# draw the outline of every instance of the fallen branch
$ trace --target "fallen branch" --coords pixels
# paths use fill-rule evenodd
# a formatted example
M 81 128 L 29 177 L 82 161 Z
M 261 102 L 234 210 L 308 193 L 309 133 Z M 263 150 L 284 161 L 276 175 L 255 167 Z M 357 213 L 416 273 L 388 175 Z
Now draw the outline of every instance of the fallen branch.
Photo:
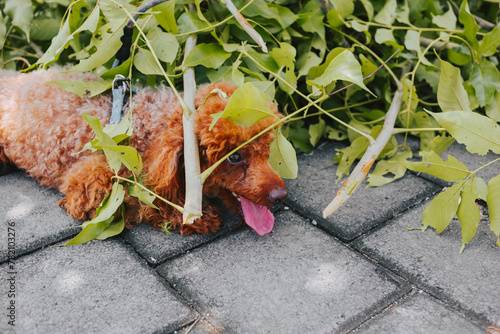
M 194 118 L 195 106 L 194 101 L 196 89 L 194 70 L 191 66 L 185 69 L 183 76 L 184 92 L 183 96 L 185 104 L 183 116 L 184 151 L 185 167 L 185 194 L 186 194 L 184 206 L 183 219 L 183 224 L 190 224 L 196 219 L 202 217 L 202 182 L 200 176 L 200 165 L 198 145 L 194 129 Z M 192 34 L 186 41 L 184 61 L 191 51 L 196 46 L 197 36 Z M 190 8 L 193 12 L 194 5 L 190 4 Z
M 344 186 L 340 189 L 335 197 L 329 205 L 324 209 L 323 214 L 324 218 L 328 217 L 343 205 L 359 187 L 364 179 L 365 179 L 371 167 L 393 134 L 393 130 L 396 119 L 402 103 L 403 89 L 402 83 L 398 81 L 398 88 L 395 93 L 389 109 L 386 114 L 384 124 L 382 129 L 374 144 L 370 145 L 349 177 L 343 182 Z
M 263 39 L 257 31 L 252 27 L 250 25 L 246 19 L 245 19 L 234 5 L 231 0 L 221 0 L 222 3 L 225 4 L 228 9 L 241 26 L 248 34 L 261 48 L 263 52 L 267 53 L 268 51 L 266 44 Z

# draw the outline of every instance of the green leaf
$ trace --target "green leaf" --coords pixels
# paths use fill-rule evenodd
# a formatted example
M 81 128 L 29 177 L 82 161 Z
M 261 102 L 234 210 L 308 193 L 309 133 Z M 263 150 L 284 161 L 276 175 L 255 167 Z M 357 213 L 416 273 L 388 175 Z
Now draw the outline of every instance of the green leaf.
M 405 38 L 405 47 L 409 50 L 416 51 L 418 57 L 424 65 L 429 66 L 435 66 L 427 60 L 424 56 L 422 50 L 420 46 L 420 33 L 416 31 L 412 30 L 410 30 L 406 33 Z
M 463 185 L 461 182 L 448 188 L 435 197 L 427 208 L 423 211 L 422 230 L 424 230 L 429 226 L 433 227 L 436 231 L 438 235 L 447 227 L 455 215 L 458 208 L 460 195 Z
M 490 104 L 486 105 L 486 115 L 490 118 L 496 122 L 500 122 L 500 92 L 496 90 L 494 97 L 494 98 Z
M 116 212 L 122 204 L 125 196 L 125 189 L 119 182 L 114 182 L 110 193 L 103 201 L 100 206 L 96 209 L 96 213 L 92 220 L 88 221 L 83 224 L 83 227 L 103 221 L 113 217 Z
M 205 22 L 199 19 L 197 14 L 192 12 L 185 12 L 179 17 L 178 22 L 178 27 L 179 33 L 190 33 L 207 28 L 209 25 Z
M 277 130 L 277 134 L 275 139 L 271 142 L 270 149 L 271 152 L 269 158 L 269 162 L 272 168 L 283 178 L 290 179 L 294 179 L 297 177 L 298 169 L 296 154 L 295 150 L 292 146 L 279 130 Z
M 378 28 L 380 29 L 377 29 L 374 37 L 375 41 L 379 44 L 385 44 L 389 45 L 393 47 L 393 50 L 402 49 L 403 49 L 403 47 L 397 43 L 394 37 L 393 32 L 393 31 L 388 29 L 382 28 Z
M 365 85 L 363 82 L 363 77 L 360 64 L 357 61 L 353 54 L 348 50 L 344 50 L 331 61 L 322 75 L 314 79 L 306 81 L 309 85 L 313 85 L 319 88 L 325 87 L 335 81 L 342 80 L 354 83 L 371 94 L 374 95 Z
M 147 36 L 151 43 L 152 48 L 159 60 L 169 63 L 171 63 L 176 59 L 179 48 L 179 44 L 175 35 L 161 31 L 158 27 L 154 29 L 150 30 Z
M 296 51 L 294 47 L 287 43 L 279 43 L 280 46 L 272 49 L 268 54 L 275 60 L 279 67 L 284 67 L 293 70 L 295 66 Z
M 164 2 L 154 7 L 155 15 L 154 13 L 156 19 L 163 29 L 164 28 L 167 32 L 174 33 L 178 33 L 178 29 L 175 14 L 175 8 L 176 0 L 169 0 L 171 1 Z
M 431 14 L 432 16 L 432 23 L 433 23 L 439 27 L 444 28 L 448 30 L 455 30 L 456 28 L 457 19 L 452 7 L 450 6 L 449 10 L 443 14 L 441 15 L 437 15 Z
M 310 137 L 310 141 L 313 147 L 315 147 L 318 143 L 320 139 L 324 136 L 326 128 L 326 122 L 321 118 L 320 117 L 318 123 L 310 125 L 309 130 Z
M 304 31 L 316 34 L 323 40 L 325 40 L 325 27 L 323 23 L 324 16 L 318 3 L 313 1 L 309 1 L 301 9 L 298 14 L 299 18 L 298 17 L 297 23 Z
M 68 18 L 64 23 L 61 29 L 57 35 L 53 38 L 51 44 L 47 50 L 44 54 L 36 63 L 44 66 L 49 64 L 58 59 L 60 54 L 69 44 L 72 39 L 79 33 L 87 30 L 93 33 L 96 29 L 99 22 L 99 6 L 96 6 L 92 11 L 85 22 L 77 29 L 71 34 L 69 23 L 74 16 L 80 14 L 73 11 L 70 14 Z
M 96 52 L 89 57 L 80 61 L 70 72 L 88 72 L 105 63 L 113 57 L 114 57 L 119 48 L 121 47 L 122 43 L 120 39 L 123 33 L 122 29 L 118 28 L 125 22 L 111 22 L 103 26 L 98 29 L 99 39 L 94 39 L 92 42 Z
M 134 147 L 120 145 L 116 146 L 112 146 L 102 145 L 102 148 L 107 155 L 111 155 L 112 154 L 124 164 L 126 168 L 133 172 L 135 176 L 141 173 L 142 169 L 142 158 Z
M 96 238 L 103 233 L 110 224 L 114 217 L 110 217 L 109 219 L 92 224 L 88 224 L 87 226 L 83 228 L 81 232 L 72 239 L 62 246 L 68 246 L 86 243 Z
M 432 151 L 438 154 L 445 152 L 448 147 L 456 141 L 453 137 L 444 135 L 437 135 L 428 145 L 426 151 Z
M 123 231 L 125 223 L 124 217 L 125 215 L 125 207 L 126 206 L 122 205 L 121 216 L 119 220 L 111 222 L 109 226 L 101 233 L 95 238 L 99 240 L 104 240 L 111 237 L 115 236 L 119 234 Z M 111 221 L 114 217 L 110 217 Z
M 4 10 L 5 14 L 11 17 L 12 21 L 12 25 L 18 27 L 26 34 L 28 42 L 30 41 L 30 25 L 32 21 L 33 17 L 33 12 L 31 0 L 6 0 Z
M 103 128 L 104 133 L 111 137 L 116 144 L 120 143 L 123 140 L 128 138 L 132 135 L 133 131 L 132 117 L 132 113 L 130 110 L 121 120 L 119 124 L 108 124 Z
M 497 51 L 498 46 L 500 45 L 500 27 L 496 26 L 493 30 L 489 32 L 485 35 L 484 36 L 479 46 L 479 53 L 483 56 L 488 57 L 494 55 Z
M 153 204 L 154 200 L 157 197 L 146 191 L 140 187 L 135 185 L 131 185 L 128 187 L 129 195 L 137 198 L 141 201 L 149 206 L 159 210 L 159 208 Z
M 401 111 L 398 116 L 402 123 L 405 127 L 409 127 L 413 126 L 414 115 L 418 105 L 419 99 L 418 101 L 418 96 L 416 92 L 416 88 L 408 78 L 403 78 L 403 94 L 402 98 Z
M 437 94 L 438 104 L 443 111 L 457 111 L 455 110 L 471 111 L 469 101 L 468 95 L 463 85 L 463 80 L 461 76 L 460 69 L 441 59 L 441 74 Z
M 439 124 L 435 120 L 435 119 L 425 112 L 421 111 L 416 112 L 414 116 L 415 122 L 418 128 L 439 128 Z M 420 150 L 423 151 L 429 150 L 427 148 L 430 144 L 436 137 L 435 135 L 435 131 L 418 131 L 418 135 L 420 139 Z
M 348 175 L 350 168 L 357 158 L 361 157 L 368 147 L 370 142 L 364 137 L 358 137 L 352 142 L 350 146 L 344 149 L 338 150 L 338 156 L 333 160 L 338 162 L 339 164 L 336 171 L 337 180 L 335 181 L 338 182 L 344 175 Z
M 134 57 L 134 61 L 133 62 L 135 67 L 142 73 L 148 75 L 161 75 L 163 74 L 151 51 L 147 49 L 139 47 L 137 52 Z
M 384 185 L 392 182 L 404 176 L 407 169 L 405 165 L 399 162 L 412 158 L 412 151 L 408 149 L 404 151 L 396 153 L 393 157 L 385 160 L 380 160 L 377 164 L 375 168 L 368 176 L 368 187 L 375 187 Z
M 385 25 L 390 26 L 392 25 L 397 15 L 396 13 L 397 7 L 397 1 L 395 0 L 387 0 L 384 6 L 377 14 L 374 18 L 374 21 Z
M 462 180 L 470 174 L 469 170 L 466 165 L 462 163 L 452 156 L 448 154 L 448 161 L 443 161 L 438 154 L 432 151 L 424 151 L 419 153 L 423 158 L 423 162 L 418 162 L 404 161 L 403 164 L 409 169 L 417 172 L 421 172 L 429 174 L 450 182 L 454 182 Z
M 271 116 L 275 116 L 268 106 L 268 101 L 270 100 L 267 94 L 259 90 L 250 81 L 236 90 L 230 98 L 223 112 L 211 115 L 214 119 L 209 129 L 211 130 L 219 118 L 223 117 L 233 121 L 245 127 L 250 127 L 262 119 Z
M 46 82 L 56 84 L 63 89 L 67 91 L 75 94 L 82 98 L 84 97 L 92 97 L 100 94 L 110 88 L 112 84 L 112 80 L 89 81 L 73 80 L 68 80 L 60 79 L 62 80 Z
M 348 138 L 346 132 L 334 128 L 330 126 L 326 126 L 326 128 L 325 130 L 327 134 L 327 138 L 333 140 L 338 141 L 342 141 Z
M 480 217 L 480 213 L 475 201 L 478 196 L 477 188 L 474 183 L 474 177 L 469 184 L 464 186 L 462 191 L 461 198 L 457 213 L 456 213 L 461 225 L 462 237 L 462 241 L 463 245 L 467 244 L 475 235 L 479 224 Z
M 462 111 L 451 111 L 439 113 L 434 113 L 425 110 L 437 120 L 439 124 L 443 127 L 455 138 L 457 142 L 464 144 L 469 152 L 484 155 L 490 150 L 500 155 L 500 127 L 494 121 L 487 117 L 474 112 Z
M 490 223 L 490 228 L 493 233 L 498 237 L 497 243 L 500 247 L 500 174 L 491 179 L 488 183 L 488 188 L 487 201 L 489 213 Z
M 203 43 L 197 45 L 187 56 L 183 65 L 187 67 L 193 67 L 197 65 L 202 65 L 202 66 L 216 69 L 223 65 L 224 62 L 229 58 L 231 54 L 225 51 L 224 51 L 223 47 L 218 44 L 212 43 L 208 44 L 204 43 Z
M 476 187 L 478 195 L 477 194 L 477 198 L 482 200 L 485 202 L 487 202 L 487 195 L 488 191 L 486 182 L 480 177 L 475 176 L 474 179 L 474 183 Z
M 472 66 L 472 70 L 468 81 L 472 84 L 476 93 L 476 96 L 480 106 L 484 106 L 491 103 L 493 100 L 495 92 L 500 88 L 500 83 L 498 71 L 495 65 L 491 62 L 483 58 L 479 64 L 474 63 Z
M 473 16 L 471 15 L 467 1 L 468 0 L 463 0 L 459 12 L 459 20 L 464 26 L 464 33 L 467 40 L 471 43 L 473 48 L 477 51 L 479 46 L 476 35 L 479 30 L 479 27 L 476 22 Z
M 0 12 L 0 49 L 3 49 L 6 34 L 7 30 L 5 19 L 3 16 L 1 10 Z
M 106 197 L 96 211 L 96 213 L 92 220 L 86 222 L 82 225 L 83 229 L 80 233 L 67 243 L 64 246 L 79 244 L 87 242 L 96 238 L 106 230 L 113 220 L 115 212 L 119 209 L 123 202 L 125 194 L 125 188 L 117 182 L 115 182 L 112 187 L 110 194 Z M 112 231 L 116 231 L 116 225 L 108 233 Z

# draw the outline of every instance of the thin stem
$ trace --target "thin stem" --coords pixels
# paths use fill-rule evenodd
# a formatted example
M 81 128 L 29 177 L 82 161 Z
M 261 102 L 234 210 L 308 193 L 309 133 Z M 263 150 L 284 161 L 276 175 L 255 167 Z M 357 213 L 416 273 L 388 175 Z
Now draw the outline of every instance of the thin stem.
M 393 134 L 403 133 L 412 132 L 416 132 L 433 131 L 444 131 L 447 129 L 443 128 L 398 128 L 393 130 Z
M 189 35 L 193 34 L 197 34 L 201 32 L 204 32 L 212 30 L 224 24 L 234 17 L 232 15 L 216 24 L 208 26 L 208 27 L 184 33 L 178 34 L 176 34 L 176 37 L 180 37 Z M 242 11 L 252 4 L 255 0 L 250 0 L 238 11 Z
M 164 202 L 178 210 L 179 212 L 183 213 L 184 209 L 181 207 L 167 200 L 150 190 L 146 187 L 139 183 L 135 181 L 130 180 L 126 178 L 121 177 L 117 175 L 116 175 L 111 178 L 113 178 L 118 179 L 135 185 Z

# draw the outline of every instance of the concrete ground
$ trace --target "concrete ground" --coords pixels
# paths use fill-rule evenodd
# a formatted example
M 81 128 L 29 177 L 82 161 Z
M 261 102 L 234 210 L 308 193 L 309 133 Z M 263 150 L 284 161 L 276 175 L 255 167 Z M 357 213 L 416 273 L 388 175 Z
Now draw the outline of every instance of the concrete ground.
M 329 143 L 321 146 L 312 153 L 299 155 L 299 178 L 287 181 L 289 195 L 286 205 L 277 213 L 273 233 L 260 237 L 233 215 L 226 215 L 223 229 L 216 234 L 203 236 L 166 235 L 145 224 L 109 240 L 68 247 L 52 247 L 67 241 L 78 232 L 78 222 L 70 218 L 56 204 L 63 197 L 58 192 L 40 187 L 36 182 L 17 171 L 0 170 L 0 274 L 1 310 L 0 333 L 348 333 L 500 333 L 500 248 L 489 229 L 487 212 L 481 219 L 477 234 L 460 256 L 461 237 L 459 221 L 455 220 L 440 236 L 430 228 L 424 232 L 407 228 L 420 226 L 422 212 L 429 203 L 447 184 L 427 176 L 408 173 L 404 178 L 380 188 L 360 188 L 347 204 L 326 220 L 320 213 L 341 186 L 335 183 L 336 164 L 332 163 L 337 145 Z M 447 151 L 472 168 L 493 160 L 494 154 L 483 157 L 469 155 L 460 145 L 455 144 Z M 498 173 L 498 164 L 480 174 L 487 181 Z

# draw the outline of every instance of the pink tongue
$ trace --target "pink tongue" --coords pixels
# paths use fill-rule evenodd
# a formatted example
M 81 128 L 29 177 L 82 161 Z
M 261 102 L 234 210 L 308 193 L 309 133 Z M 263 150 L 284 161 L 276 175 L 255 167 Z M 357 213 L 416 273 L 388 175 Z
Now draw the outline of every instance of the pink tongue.
M 261 236 L 262 236 L 268 233 L 273 229 L 274 223 L 274 217 L 270 210 L 263 206 L 258 205 L 248 200 L 241 196 L 239 196 L 241 203 L 242 209 L 244 216 L 245 222 L 252 228 Z

